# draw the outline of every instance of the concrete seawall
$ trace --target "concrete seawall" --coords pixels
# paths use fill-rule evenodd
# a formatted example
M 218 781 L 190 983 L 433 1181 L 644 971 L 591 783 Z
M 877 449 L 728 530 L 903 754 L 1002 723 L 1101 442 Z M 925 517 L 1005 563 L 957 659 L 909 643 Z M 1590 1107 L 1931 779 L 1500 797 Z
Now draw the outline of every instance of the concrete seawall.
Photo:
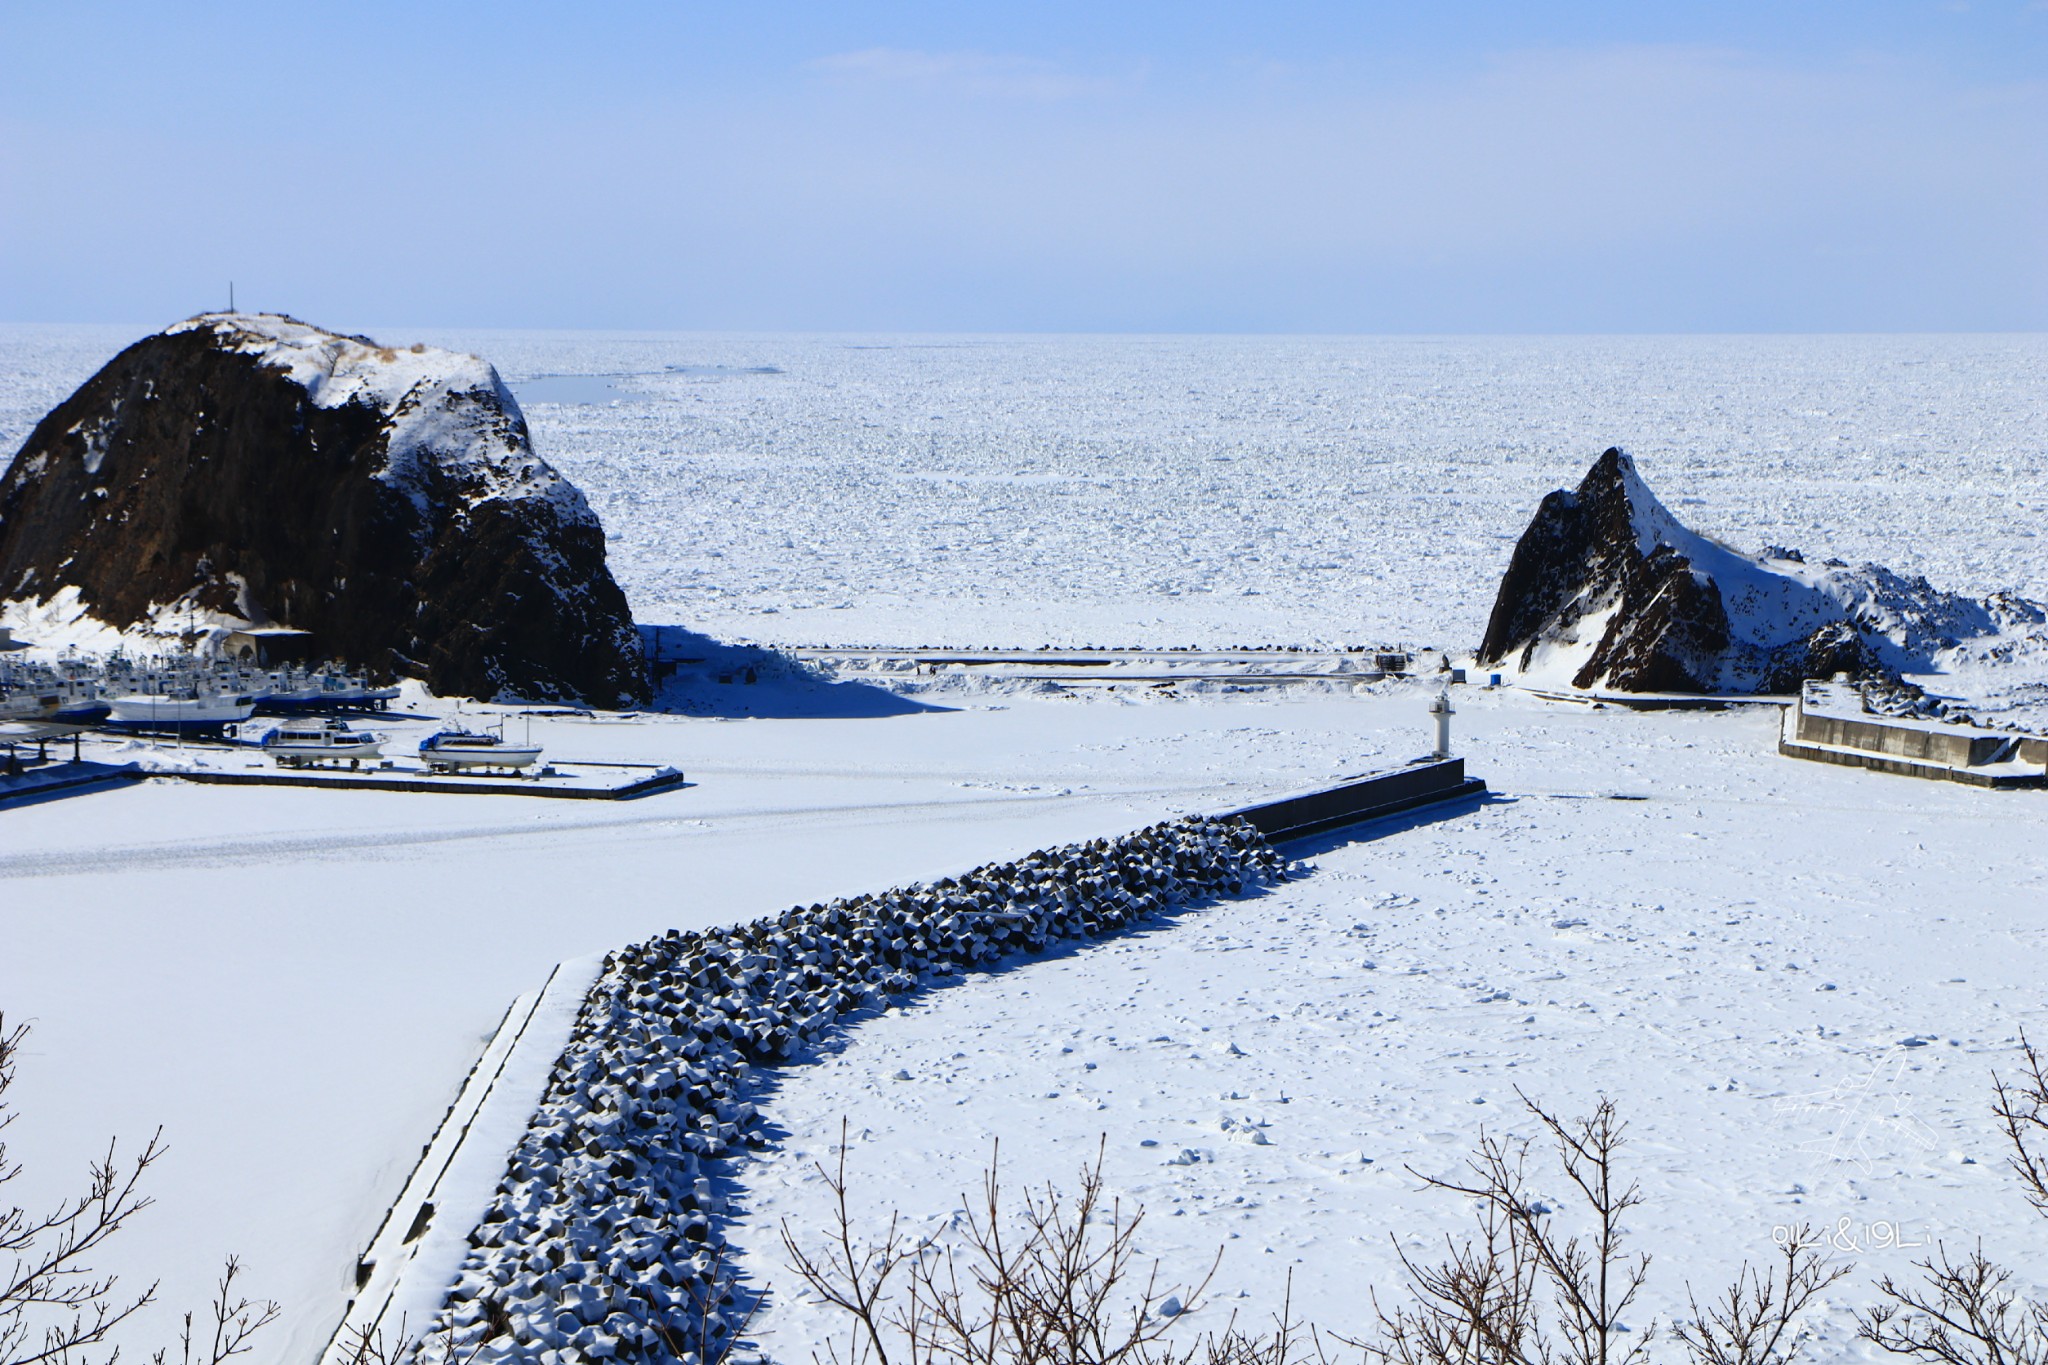
M 1797 704 L 1787 714 L 1781 725 L 1778 750 L 1784 756 L 1888 773 L 1993 788 L 2038 787 L 2048 784 L 2048 739 L 1945 721 L 1874 714 L 1863 709 L 1862 693 L 1850 684 L 1809 683 Z
M 1272 843 L 1319 834 L 1435 804 L 1483 795 L 1487 789 L 1483 781 L 1467 777 L 1461 757 L 1421 762 L 1391 771 L 1347 780 L 1337 786 L 1318 789 L 1218 814 L 1219 819 L 1244 818 Z

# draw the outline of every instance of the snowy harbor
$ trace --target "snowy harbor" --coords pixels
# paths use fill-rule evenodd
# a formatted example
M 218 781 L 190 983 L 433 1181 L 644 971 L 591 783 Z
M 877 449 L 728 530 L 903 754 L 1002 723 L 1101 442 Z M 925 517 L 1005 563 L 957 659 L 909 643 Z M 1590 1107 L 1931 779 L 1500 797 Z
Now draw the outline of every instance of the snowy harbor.
M 1881 4 L 1124 4 L 115 6 L 25 0 L 0 12 L 0 607 L 0 1365 L 2048 1365 L 2048 0 L 1902 0 Z
M 1756 1250 L 1790 1216 L 1890 1218 L 1924 1237 L 2017 1229 L 1982 1115 L 1986 1080 L 2026 1013 L 2048 814 L 2034 793 L 1994 794 L 1788 761 L 1774 754 L 1775 713 L 1592 712 L 1484 690 L 1459 692 L 1457 744 L 1489 778 L 1492 803 L 1390 830 L 1373 842 L 1304 850 L 1313 870 L 1285 890 L 1102 947 L 1016 965 L 866 1021 L 749 1094 L 791 1136 L 722 1170 L 750 1283 L 782 1284 L 775 1219 L 815 1217 L 805 1172 L 844 1112 L 872 1131 L 856 1160 L 931 1167 L 931 1200 L 909 1211 L 941 1219 L 1000 1133 L 1019 1180 L 1065 1179 L 1110 1119 L 1133 1127 L 1110 1164 L 1119 1186 L 1155 1208 L 1151 1246 L 1181 1264 L 1224 1244 L 1248 1291 L 1265 1294 L 1291 1264 L 1302 1309 L 1341 1325 L 1350 1299 L 1327 1248 L 1381 1267 L 1389 1229 L 1424 1237 L 1459 1214 L 1412 1192 L 1401 1166 L 1439 1169 L 1516 1082 L 1568 1105 L 1598 1086 L 1629 1097 L 1648 1181 L 1748 1188 L 1704 1231 L 1664 1204 L 1647 1215 L 1717 1265 Z M 42 1040 L 132 1081 L 86 1099 L 38 1144 L 165 1119 L 186 1141 L 162 1229 L 137 1228 L 138 1258 L 201 1238 L 238 1247 L 293 1299 L 291 1358 L 311 1358 L 354 1293 L 354 1266 L 507 1004 L 566 960 L 677 929 L 709 929 L 1195 811 L 1227 809 L 1412 756 L 1429 745 L 1425 687 L 1378 697 L 1122 704 L 1021 700 L 877 720 L 535 720 L 544 740 L 625 761 L 690 752 L 688 801 L 630 803 L 587 818 L 582 804 L 153 783 L 10 813 L 0 871 L 15 896 L 61 895 L 74 909 L 20 942 L 7 985 L 43 1021 Z M 1834 1130 L 1776 1106 L 1781 1098 L 1857 1083 L 1894 1055 L 1916 1068 L 1882 1075 L 1927 1142 L 1872 1131 L 1866 1164 L 1837 1166 L 1805 1150 Z M 93 1016 L 71 1014 L 24 964 L 55 964 L 90 943 L 109 989 Z M 779 1352 L 819 1324 L 780 1297 L 759 1328 Z M 223 1113 L 206 1096 L 235 1083 L 260 1083 L 268 1117 Z M 254 1181 L 278 1213 L 251 1221 L 229 1195 Z M 1314 1243 L 1266 1255 L 1281 1223 L 1309 1228 Z M 1796 851 L 1782 837 L 1794 811 L 1808 832 Z M 384 982 L 367 1015 L 354 981 Z M 235 1024 L 251 1008 L 271 1022 L 257 1033 Z M 1267 1144 L 1233 1138 L 1249 1117 Z
M 1899 1272 L 1935 1238 L 2018 1249 L 2033 1230 L 2003 1177 L 1985 1097 L 2038 1012 L 2045 799 L 1784 758 L 1776 703 L 1636 711 L 1622 703 L 1690 700 L 1583 688 L 1474 657 L 1492 587 L 1541 490 L 1573 480 L 1598 449 L 1577 432 L 1634 409 L 1619 374 L 1651 361 L 1694 378 L 1651 404 L 1686 435 L 1642 456 L 1675 513 L 1731 542 L 1868 551 L 1972 593 L 2042 589 L 2029 551 L 2039 452 L 1990 410 L 1957 406 L 1930 432 L 1880 401 L 1843 419 L 1801 418 L 1831 386 L 1922 348 L 1943 365 L 2039 385 L 2032 341 L 1783 342 L 1775 369 L 1706 343 L 1465 344 L 1437 351 L 1339 341 L 1154 345 L 1143 363 L 1094 340 L 855 354 L 826 341 L 523 339 L 477 343 L 537 373 L 619 372 L 605 407 L 533 403 L 535 439 L 590 492 L 637 614 L 651 626 L 659 684 L 640 710 L 471 704 L 409 690 L 375 715 L 254 719 L 232 745 L 173 735 L 83 738 L 84 760 L 155 775 L 0 805 L 4 1005 L 37 1025 L 12 1148 L 54 1183 L 70 1151 L 163 1122 L 174 1143 L 157 1199 L 112 1268 L 164 1276 L 167 1303 L 203 1296 L 214 1250 L 236 1252 L 284 1311 L 271 1359 L 305 1365 L 409 1263 L 404 1315 L 424 1321 L 474 1249 L 450 1199 L 488 1207 L 525 1132 L 555 1060 L 498 1035 L 506 1015 L 565 1031 L 584 1000 L 565 973 L 676 932 L 709 935 L 1180 821 L 1341 788 L 1439 749 L 1432 705 L 1449 692 L 1452 752 L 1486 789 L 1286 845 L 1290 877 L 1043 952 L 976 961 L 840 1019 L 728 1084 L 711 1111 L 731 1149 L 704 1161 L 678 1218 L 708 1211 L 759 1311 L 747 1339 L 776 1361 L 802 1360 L 828 1322 L 793 1285 L 774 1229 L 820 1219 L 815 1170 L 850 1119 L 866 1217 L 892 1202 L 916 1228 L 947 1226 L 998 1136 L 1016 1183 L 1068 1182 L 1106 1133 L 1105 1178 L 1148 1213 L 1145 1251 L 1194 1274 L 1223 1246 L 1234 1295 L 1189 1316 L 1197 1327 L 1277 1302 L 1291 1272 L 1298 1313 L 1355 1331 L 1358 1294 L 1465 1220 L 1408 1174 L 1451 1172 L 1482 1129 L 1516 1131 L 1516 1089 L 1573 1114 L 1610 1093 L 1631 1123 L 1642 1242 L 1666 1253 L 1645 1308 L 1665 1320 L 1796 1221 L 1830 1227 L 1869 1275 Z M 2040 728 L 2048 654 L 2016 605 L 2002 634 L 1944 644 L 1935 589 L 1872 576 L 1901 636 L 1942 666 L 1920 682 L 1988 724 Z M 1478 410 L 1439 405 L 1398 434 L 1279 420 L 1303 384 L 1344 385 L 1356 412 L 1377 413 L 1387 375 L 1477 374 L 1520 395 L 1518 435 L 1483 457 L 1462 444 Z M 1027 461 L 966 373 L 1019 373 L 1020 356 L 1049 357 L 1080 398 L 1037 392 Z M 510 772 L 421 773 L 420 741 L 441 727 L 492 732 L 531 762 Z M 854 377 L 899 405 L 897 443 L 826 419 Z M 106 652 L 121 644 L 53 608 L 8 619 L 16 636 Z M 0 368 L 0 428 L 12 424 L 76 372 Z M 1859 545 L 1841 502 L 1919 525 L 1911 544 Z M 1525 368 L 1556 359 L 1591 417 L 1543 407 Z M 727 367 L 644 378 L 615 354 L 638 346 Z M 1859 1289 L 1816 1316 L 1827 1351 L 1848 1354 Z M 670 789 L 636 801 L 528 800 L 645 781 Z M 1121 382 L 1150 396 L 1110 416 L 1088 393 Z M 1795 447 L 1812 482 L 1767 499 Z M 480 1125 L 469 1156 L 443 1161 L 462 1113 Z M 1990 483 L 2013 488 L 2011 521 L 1984 512 Z M 975 433 L 929 441 L 930 406 Z M 1182 392 L 1207 375 L 1230 422 Z M 306 726 L 288 766 L 262 737 Z M 472 1071 L 504 1087 L 495 1108 L 463 1088 Z M 72 964 L 91 960 L 94 992 L 81 1008 Z M 773 344 L 776 373 L 737 363 Z M 807 442 L 846 461 L 821 473 Z

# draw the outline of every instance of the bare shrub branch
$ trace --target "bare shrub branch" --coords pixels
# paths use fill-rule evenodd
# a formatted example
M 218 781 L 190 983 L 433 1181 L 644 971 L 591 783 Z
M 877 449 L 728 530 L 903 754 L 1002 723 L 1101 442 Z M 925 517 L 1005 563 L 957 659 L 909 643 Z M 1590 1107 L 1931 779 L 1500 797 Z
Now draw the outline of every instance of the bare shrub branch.
M 1482 1241 L 1451 1245 L 1449 1257 L 1438 1266 L 1419 1267 L 1403 1252 L 1413 1302 L 1380 1315 L 1382 1339 L 1368 1349 L 1401 1365 L 1445 1365 L 1476 1360 L 1494 1365 L 1642 1365 L 1656 1326 L 1632 1333 L 1621 1321 L 1646 1279 L 1650 1257 L 1625 1254 L 1624 1215 L 1643 1201 L 1639 1185 L 1619 1182 L 1614 1162 L 1627 1131 L 1610 1099 L 1602 1098 L 1591 1116 L 1563 1121 L 1518 1091 L 1526 1109 L 1546 1130 L 1563 1175 L 1592 1219 L 1590 1234 L 1565 1236 L 1553 1223 L 1553 1210 L 1530 1194 L 1525 1180 L 1531 1142 L 1482 1134 L 1465 1182 L 1414 1173 L 1429 1186 L 1476 1200 L 1482 1224 Z M 1538 1299 L 1547 1300 L 1555 1324 L 1545 1327 Z
M 1938 1245 L 1936 1255 L 1916 1264 L 1924 1273 L 1924 1288 L 1901 1287 L 1888 1276 L 1878 1282 L 1878 1289 L 1889 1301 L 1858 1315 L 1859 1335 L 1886 1351 L 1946 1365 L 2044 1365 L 2048 1360 L 2048 1308 L 2024 1302 L 2008 1288 L 2012 1273 L 1985 1259 L 1980 1246 L 1958 1262 Z
M 1519 1225 L 1494 1201 L 1484 1201 L 1479 1208 L 1480 1238 L 1461 1242 L 1446 1238 L 1446 1257 L 1436 1264 L 1421 1264 L 1396 1243 L 1411 1301 L 1387 1310 L 1372 1296 L 1380 1334 L 1374 1343 L 1350 1342 L 1386 1365 L 1516 1365 L 1545 1358 L 1536 1317 L 1537 1258 L 1529 1254 Z M 1504 1167 L 1518 1190 L 1524 1152 L 1518 1148 Z
M 156 1282 L 132 1296 L 119 1293 L 117 1276 L 93 1269 L 96 1251 L 154 1201 L 140 1190 L 143 1176 L 165 1153 L 160 1128 L 135 1156 L 124 1162 L 110 1139 L 104 1156 L 88 1163 L 84 1192 L 62 1200 L 47 1213 L 36 1215 L 17 1205 L 0 1207 L 0 1365 L 113 1365 L 120 1352 L 105 1339 L 116 1328 L 156 1300 Z M 276 1319 L 278 1305 L 231 1296 L 240 1263 L 229 1257 L 213 1306 L 211 1342 L 193 1342 L 193 1314 L 185 1314 L 180 1365 L 216 1365 L 247 1350 L 249 1336 Z M 0 1132 L 12 1124 L 15 1114 L 5 1101 L 28 1025 L 9 1027 L 0 1013 Z M 0 1186 L 15 1180 L 22 1171 L 0 1140 Z M 168 1352 L 154 1354 L 153 1365 L 168 1365 Z
M 2011 1287 L 2012 1273 L 1984 1257 L 1981 1244 L 1957 1261 L 1938 1243 L 1934 1257 L 1914 1263 L 1922 1272 L 1921 1286 L 1904 1288 L 1887 1275 L 1876 1286 L 1887 1301 L 1858 1315 L 1859 1336 L 1884 1350 L 1944 1365 L 2048 1365 L 2048 1304 L 2025 1301 Z M 2033 1145 L 2048 1139 L 2048 1078 L 2040 1053 L 2022 1031 L 2020 1039 L 2022 1074 L 2011 1086 L 1994 1074 L 1994 1114 L 1999 1118 L 2009 1144 L 2008 1164 L 2018 1177 L 2025 1197 L 2036 1211 L 2048 1217 L 2048 1158 Z
M 217 1365 L 250 1350 L 249 1340 L 255 1333 L 273 1322 L 282 1310 L 276 1302 L 234 1296 L 233 1285 L 242 1268 L 237 1258 L 229 1256 L 210 1307 L 212 1322 L 210 1341 L 202 1351 L 194 1353 L 194 1314 L 186 1312 L 183 1316 L 179 1365 Z M 152 1365 L 168 1365 L 169 1357 L 165 1350 L 158 1350 L 152 1357 Z
M 1675 1324 L 1674 1331 L 1694 1365 L 1788 1365 L 1800 1355 L 1808 1336 L 1796 1326 L 1800 1313 L 1813 1298 L 1851 1272 L 1850 1265 L 1836 1265 L 1819 1247 L 1822 1239 L 1809 1226 L 1800 1225 L 1783 1244 L 1781 1261 L 1774 1273 L 1760 1275 L 1746 1263 L 1722 1298 L 1703 1309 L 1688 1285 L 1692 1322 Z
M 1446 1240 L 1443 1258 L 1425 1262 L 1397 1243 L 1406 1297 L 1389 1307 L 1374 1294 L 1377 1335 L 1355 1343 L 1375 1365 L 1646 1365 L 1656 1324 L 1632 1333 L 1622 1320 L 1646 1282 L 1650 1257 L 1627 1252 L 1625 1216 L 1644 1201 L 1638 1182 L 1621 1180 L 1616 1159 L 1627 1133 L 1611 1101 L 1603 1097 L 1590 1116 L 1565 1121 L 1518 1092 L 1540 1127 L 1585 1227 L 1579 1234 L 1563 1230 L 1559 1215 L 1532 1191 L 1528 1178 L 1533 1141 L 1482 1134 L 1462 1180 L 1416 1174 L 1427 1186 L 1464 1196 L 1477 1205 L 1477 1236 Z M 1724 1295 L 1704 1310 L 1692 1296 L 1693 1319 L 1674 1330 L 1693 1365 L 1792 1365 L 1807 1342 L 1798 1319 L 1811 1300 L 1849 1272 L 1817 1251 L 1818 1238 L 1802 1227 L 1785 1248 L 1780 1266 L 1762 1275 L 1745 1263 Z
M 2020 1037 L 2024 1074 L 2012 1087 L 1994 1074 L 1994 1113 L 1999 1117 L 2011 1148 L 2007 1164 L 2019 1176 L 2025 1197 L 2036 1211 L 2048 1217 L 2048 1157 L 2031 1146 L 2029 1141 L 2048 1141 L 2048 1074 L 2044 1074 L 2044 1061 L 2023 1031 Z
M 142 1176 L 163 1154 L 160 1129 L 129 1164 L 120 1161 L 115 1143 L 110 1140 L 104 1157 L 88 1163 L 85 1192 L 61 1201 L 47 1213 L 35 1216 L 19 1206 L 0 1208 L 0 1304 L 0 1365 L 35 1365 L 81 1359 L 121 1323 L 155 1300 L 155 1283 L 131 1298 L 117 1294 L 117 1277 L 92 1270 L 93 1252 L 152 1201 L 138 1190 Z M 15 1115 L 3 1098 L 14 1081 L 19 1049 L 29 1030 L 27 1024 L 8 1029 L 0 1014 L 0 1131 L 11 1124 Z M 0 1185 L 19 1177 L 22 1167 L 9 1159 L 4 1141 L 0 1141 Z
M 1104 1148 L 1080 1172 L 1078 1194 L 1070 1197 L 1054 1186 L 1023 1192 L 1013 1206 L 1006 1205 L 996 1152 L 984 1173 L 982 1188 L 951 1240 L 907 1234 L 894 1213 L 878 1241 L 864 1241 L 856 1234 L 848 1205 L 847 1129 L 844 1123 L 835 1168 L 817 1167 L 836 1201 L 822 1250 L 810 1251 L 785 1221 L 781 1232 L 790 1267 L 812 1295 L 847 1319 L 846 1342 L 829 1341 L 813 1357 L 827 1365 L 1191 1365 L 1283 1365 L 1301 1353 L 1300 1338 L 1284 1307 L 1274 1336 L 1249 1336 L 1229 1327 L 1178 1349 L 1165 1340 L 1181 1315 L 1196 1308 L 1215 1273 L 1216 1261 L 1199 1281 L 1183 1286 L 1163 1281 L 1159 1263 L 1141 1264 L 1135 1237 L 1144 1214 L 1108 1194 L 1102 1172 Z

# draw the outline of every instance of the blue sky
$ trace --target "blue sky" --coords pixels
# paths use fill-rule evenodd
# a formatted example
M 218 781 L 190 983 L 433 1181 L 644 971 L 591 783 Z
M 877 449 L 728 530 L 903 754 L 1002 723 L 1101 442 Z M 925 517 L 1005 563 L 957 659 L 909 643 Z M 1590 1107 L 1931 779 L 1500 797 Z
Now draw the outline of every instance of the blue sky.
M 8 1 L 0 20 L 0 320 L 162 323 L 220 302 L 232 277 L 241 302 L 336 325 L 721 329 L 1433 332 L 2038 330 L 2048 326 L 2048 0 L 1373 4 L 561 4 L 129 5 Z

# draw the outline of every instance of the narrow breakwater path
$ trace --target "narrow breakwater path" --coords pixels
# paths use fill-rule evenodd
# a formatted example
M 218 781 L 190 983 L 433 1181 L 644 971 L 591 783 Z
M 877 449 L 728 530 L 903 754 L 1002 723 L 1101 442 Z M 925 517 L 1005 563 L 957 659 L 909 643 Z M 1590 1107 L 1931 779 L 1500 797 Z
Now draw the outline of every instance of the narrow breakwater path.
M 763 1140 L 760 1114 L 740 1095 L 751 1068 L 788 1062 L 827 1032 L 910 994 L 1061 942 L 1105 937 L 1206 898 L 1247 894 L 1286 878 L 1286 862 L 1248 820 L 1187 817 L 1122 836 L 1063 846 L 925 885 L 809 906 L 719 932 L 667 934 L 607 955 L 481 1220 L 467 1235 L 468 1252 L 431 1321 L 381 1325 L 377 1348 L 389 1360 L 466 1362 L 713 1361 L 733 1342 L 746 1316 L 724 1257 L 723 1213 L 708 1164 Z M 358 1359 L 365 1342 L 344 1323 L 322 1358 L 325 1365 Z

